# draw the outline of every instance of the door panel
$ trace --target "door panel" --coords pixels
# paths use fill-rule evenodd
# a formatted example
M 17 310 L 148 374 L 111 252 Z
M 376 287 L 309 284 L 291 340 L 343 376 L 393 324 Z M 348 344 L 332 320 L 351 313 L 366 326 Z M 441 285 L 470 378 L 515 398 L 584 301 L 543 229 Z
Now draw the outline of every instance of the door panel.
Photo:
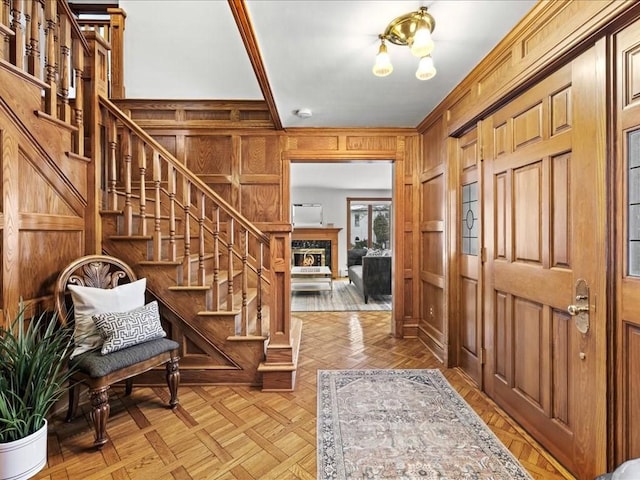
M 452 139 L 453 150 L 453 161 L 457 164 L 459 200 L 456 204 L 459 220 L 454 237 L 461 239 L 457 249 L 460 253 L 458 269 L 459 275 L 457 298 L 458 302 L 457 355 L 459 367 L 478 385 L 482 385 L 482 289 L 480 245 L 482 241 L 482 235 L 480 215 L 481 195 L 481 171 L 480 150 L 477 127 L 458 138 Z
M 604 116 L 595 113 L 604 106 L 604 79 L 596 74 L 603 56 L 603 43 L 551 75 L 482 122 L 482 143 L 487 147 L 484 162 L 484 236 L 487 255 L 485 266 L 484 342 L 488 357 L 483 376 L 487 393 L 517 420 L 570 470 L 580 478 L 592 478 L 606 470 L 606 446 L 605 307 L 605 287 L 604 182 L 596 181 L 604 176 Z M 566 306 L 576 303 L 575 283 L 582 278 L 590 285 L 589 318 L 591 326 L 585 335 L 579 332 Z

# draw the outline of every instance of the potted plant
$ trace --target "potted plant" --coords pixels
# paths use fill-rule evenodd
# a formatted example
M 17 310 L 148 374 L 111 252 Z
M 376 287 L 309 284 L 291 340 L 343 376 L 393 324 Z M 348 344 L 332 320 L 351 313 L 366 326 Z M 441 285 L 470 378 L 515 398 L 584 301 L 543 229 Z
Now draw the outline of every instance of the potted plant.
M 47 422 L 46 417 L 62 394 L 67 390 L 72 371 L 68 369 L 67 358 L 71 351 L 73 342 L 72 329 L 60 327 L 55 314 L 46 312 L 29 320 L 25 318 L 25 308 L 21 301 L 18 314 L 8 328 L 0 328 L 0 479 L 19 479 L 31 477 L 45 466 L 47 455 Z

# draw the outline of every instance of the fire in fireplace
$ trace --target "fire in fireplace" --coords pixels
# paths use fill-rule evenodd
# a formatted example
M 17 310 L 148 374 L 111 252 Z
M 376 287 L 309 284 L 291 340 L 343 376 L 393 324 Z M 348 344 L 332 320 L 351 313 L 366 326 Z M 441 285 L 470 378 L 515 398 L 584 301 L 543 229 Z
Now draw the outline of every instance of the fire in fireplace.
M 293 266 L 325 266 L 325 249 L 321 248 L 294 248 L 292 251 L 292 258 Z

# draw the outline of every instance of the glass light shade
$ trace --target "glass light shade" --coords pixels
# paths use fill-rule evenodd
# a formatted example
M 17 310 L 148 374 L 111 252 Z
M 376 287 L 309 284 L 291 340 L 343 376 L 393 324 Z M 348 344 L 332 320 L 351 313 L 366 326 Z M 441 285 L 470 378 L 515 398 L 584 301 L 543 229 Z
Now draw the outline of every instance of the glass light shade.
M 383 77 L 392 73 L 393 67 L 391 63 L 390 58 L 388 54 L 386 45 L 383 42 L 380 46 L 379 51 L 376 57 L 374 66 L 372 70 L 375 76 Z
M 410 46 L 411 53 L 415 56 L 420 58 L 424 57 L 428 55 L 432 52 L 434 47 L 434 43 L 432 38 L 431 33 L 427 25 L 423 23 L 418 29 L 415 34 L 412 42 Z
M 416 77 L 420 80 L 427 80 L 433 78 L 436 74 L 436 69 L 432 57 L 429 55 L 421 58 L 416 73 Z

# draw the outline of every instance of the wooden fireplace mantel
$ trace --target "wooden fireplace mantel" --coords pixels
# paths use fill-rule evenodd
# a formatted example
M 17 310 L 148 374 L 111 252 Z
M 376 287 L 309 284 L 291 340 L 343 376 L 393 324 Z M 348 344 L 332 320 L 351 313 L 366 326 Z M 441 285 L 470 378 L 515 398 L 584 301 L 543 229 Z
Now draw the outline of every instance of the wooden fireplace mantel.
M 338 234 L 342 228 L 326 228 L 304 227 L 299 227 L 293 229 L 292 236 L 292 240 L 329 240 L 331 243 L 331 264 L 330 266 L 333 278 L 337 278 L 339 274 L 338 263 Z

